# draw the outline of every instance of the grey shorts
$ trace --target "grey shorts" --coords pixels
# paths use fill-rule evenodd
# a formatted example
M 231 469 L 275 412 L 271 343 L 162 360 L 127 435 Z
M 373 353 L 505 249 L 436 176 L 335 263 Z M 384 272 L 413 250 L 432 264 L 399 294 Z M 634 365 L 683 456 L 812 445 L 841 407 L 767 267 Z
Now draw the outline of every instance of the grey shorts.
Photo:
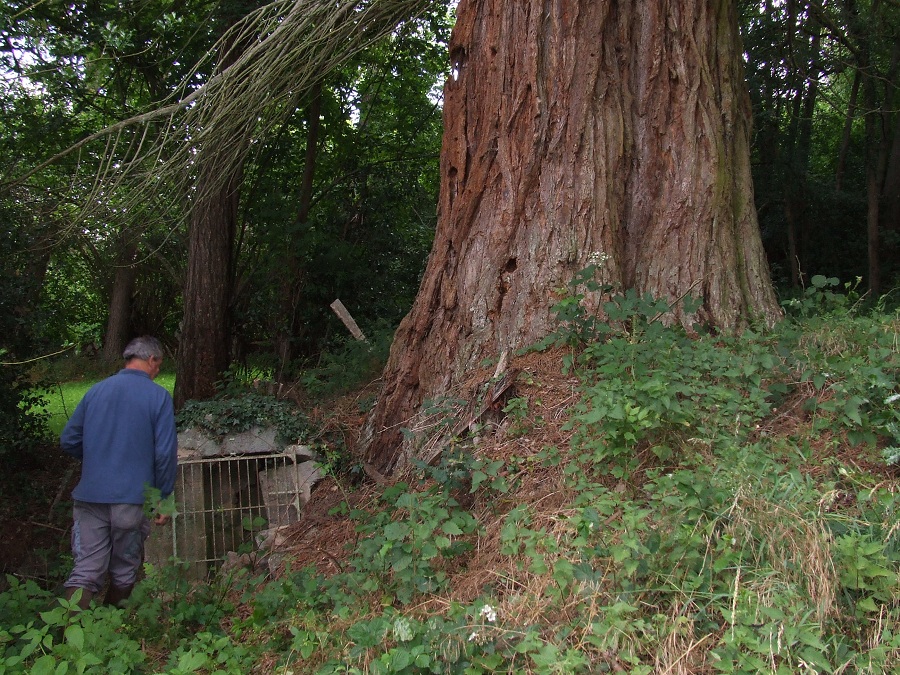
M 150 523 L 144 514 L 142 505 L 124 504 L 106 504 L 75 501 L 73 509 L 74 521 L 71 540 L 74 559 L 74 570 L 65 583 L 65 587 L 79 587 L 98 593 L 102 590 L 108 574 L 113 586 L 124 588 L 134 585 L 143 560 L 144 543 L 150 531 Z

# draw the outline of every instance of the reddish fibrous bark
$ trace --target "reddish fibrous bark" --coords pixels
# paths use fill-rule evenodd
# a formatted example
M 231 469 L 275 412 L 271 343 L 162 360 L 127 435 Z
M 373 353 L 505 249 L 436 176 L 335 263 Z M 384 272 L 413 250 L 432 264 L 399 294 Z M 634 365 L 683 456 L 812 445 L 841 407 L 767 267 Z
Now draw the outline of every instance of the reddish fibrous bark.
M 384 390 L 369 418 L 368 461 L 381 471 L 391 471 L 403 455 L 401 432 L 425 399 L 441 396 L 483 359 L 536 342 L 552 331 L 554 294 L 601 253 L 609 257 L 601 271 L 603 282 L 673 300 L 689 294 L 703 297 L 703 305 L 695 316 L 675 307 L 667 320 L 688 325 L 700 320 L 734 332 L 755 318 L 772 323 L 780 314 L 761 246 L 750 176 L 750 106 L 744 78 L 734 4 L 727 0 L 683 0 L 648 3 L 619 3 L 588 0 L 461 0 L 451 44 L 452 76 L 446 85 L 438 228 L 419 294 L 397 333 L 384 375 Z M 586 310 L 600 313 L 602 297 L 588 294 Z
M 194 204 L 189 235 L 189 251 L 184 293 L 184 313 L 179 344 L 180 357 L 177 361 L 176 380 L 174 395 L 175 406 L 180 409 L 187 400 L 201 400 L 213 397 L 217 390 L 215 386 L 229 366 L 230 304 L 233 278 L 232 269 L 232 252 L 238 214 L 240 169 L 231 171 L 231 179 L 217 192 L 200 192 L 204 196 Z M 211 176 L 227 163 L 211 159 L 201 172 L 200 185 L 205 180 L 214 180 Z

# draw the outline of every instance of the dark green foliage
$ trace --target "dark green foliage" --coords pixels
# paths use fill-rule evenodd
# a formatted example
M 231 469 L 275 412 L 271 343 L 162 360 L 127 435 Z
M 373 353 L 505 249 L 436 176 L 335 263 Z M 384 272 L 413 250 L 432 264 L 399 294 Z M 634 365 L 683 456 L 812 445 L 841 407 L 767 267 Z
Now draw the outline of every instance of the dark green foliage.
M 308 419 L 292 401 L 280 400 L 273 396 L 246 391 L 235 394 L 225 393 L 208 401 L 188 401 L 177 415 L 177 422 L 180 429 L 196 427 L 216 437 L 247 431 L 255 427 L 274 427 L 277 431 L 277 440 L 285 444 L 294 443 L 307 437 L 310 432 Z
M 316 366 L 303 371 L 298 381 L 309 395 L 318 398 L 323 396 L 330 397 L 364 386 L 379 377 L 387 359 L 394 331 L 382 321 L 367 336 L 367 341 L 359 341 L 348 337 L 333 340 L 333 346 L 324 349 Z
M 878 241 L 872 241 L 881 261 L 881 274 L 886 287 L 898 279 L 896 225 L 890 212 L 897 188 L 885 182 L 890 170 L 889 149 L 896 140 L 897 90 L 895 56 L 897 7 L 890 3 L 831 3 L 805 5 L 741 2 L 739 8 L 748 82 L 754 117 L 752 146 L 754 191 L 765 248 L 777 287 L 799 289 L 814 275 L 835 275 L 842 279 L 860 278 L 868 285 L 868 186 L 880 195 L 881 220 Z
M 71 667 L 74 672 L 96 674 L 142 672 L 146 657 L 141 648 L 140 638 L 130 634 L 124 622 L 124 614 L 118 609 L 99 607 L 91 611 L 79 611 L 76 597 L 70 602 L 63 600 L 54 603 L 51 594 L 41 590 L 31 582 L 22 583 L 8 576 L 9 590 L 0 594 L 0 613 L 4 618 L 0 631 L 0 670 L 7 673 L 28 673 L 32 675 L 51 675 L 62 672 Z
M 440 2 L 428 14 L 354 60 L 323 83 L 320 122 L 314 164 L 313 184 L 308 213 L 300 214 L 310 125 L 305 116 L 311 102 L 304 98 L 295 115 L 260 152 L 259 162 L 247 167 L 246 216 L 237 266 L 241 292 L 235 302 L 237 333 L 242 344 L 268 345 L 279 336 L 290 335 L 293 363 L 275 364 L 278 375 L 298 376 L 346 330 L 328 306 L 339 297 L 368 337 L 386 325 L 395 326 L 412 305 L 436 224 L 438 156 L 441 140 L 441 117 L 437 88 L 447 67 L 446 46 L 450 23 Z
M 900 405 L 897 314 L 864 313 L 851 283 L 865 268 L 865 144 L 862 115 L 853 120 L 842 193 L 831 188 L 852 73 L 839 49 L 820 70 L 812 70 L 811 32 L 787 29 L 788 3 L 761 17 L 759 2 L 740 4 L 755 16 L 745 36 L 757 134 L 753 152 L 760 220 L 776 279 L 790 279 L 784 186 L 802 187 L 803 219 L 798 223 L 806 282 L 784 303 L 790 318 L 775 329 L 730 336 L 665 327 L 666 302 L 593 284 L 595 268 L 581 271 L 555 309 L 562 327 L 538 348 L 568 347 L 563 369 L 579 382 L 567 413 L 570 444 L 529 451 L 527 434 L 541 426 L 537 402 L 520 396 L 506 403 L 510 441 L 522 442 L 523 456 L 494 461 L 455 438 L 436 467 L 417 466 L 423 485 L 397 483 L 352 513 L 359 537 L 335 574 L 291 570 L 276 580 L 237 575 L 192 585 L 178 564 L 150 571 L 128 612 L 106 609 L 68 614 L 34 585 L 11 579 L 0 597 L 0 669 L 9 672 L 250 672 L 258 668 L 327 673 L 650 672 L 695 668 L 699 672 L 894 672 L 900 665 L 898 494 L 877 462 L 900 463 Z M 406 28 L 326 81 L 312 210 L 301 222 L 296 209 L 308 128 L 300 113 L 247 161 L 234 309 L 236 341 L 254 361 L 273 367 L 272 337 L 288 329 L 296 349 L 289 369 L 315 397 L 336 395 L 374 377 L 387 352 L 390 330 L 412 303 L 435 222 L 440 115 L 433 86 L 446 66 L 446 22 L 438 10 L 416 27 Z M 175 80 L 190 63 L 189 34 L 205 46 L 213 36 L 199 6 L 173 15 L 151 1 L 130 18 L 109 2 L 69 8 L 54 2 L 32 5 L 33 25 L 20 26 L 24 9 L 10 9 L 6 32 L 62 59 L 34 65 L 47 92 L 3 89 L 3 165 L 35 163 L 73 139 L 147 104 L 156 75 Z M 57 176 L 30 184 L 26 196 L 4 201 L 0 292 L 0 361 L 22 361 L 41 354 L 41 339 L 85 345 L 101 335 L 118 222 L 84 224 L 88 230 L 41 264 L 31 212 L 71 233 L 65 164 Z M 144 236 L 133 326 L 177 334 L 181 257 L 178 196 L 168 195 L 174 216 Z M 232 383 L 214 401 L 186 405 L 179 420 L 220 436 L 272 423 L 286 442 L 309 437 L 308 420 L 291 404 L 247 389 Z M 41 421 L 27 414 L 28 369 L 0 365 L 0 453 L 27 448 Z M 515 574 L 499 568 L 474 602 L 454 603 L 450 575 L 465 570 L 474 548 L 491 546 Z M 828 86 L 833 109 L 817 104 L 802 167 L 793 148 L 802 141 L 792 103 L 813 80 Z M 327 305 L 340 296 L 368 334 L 371 344 L 351 342 Z M 546 501 L 508 492 L 521 477 L 556 477 Z M 580 287 L 609 294 L 602 320 L 582 311 Z M 427 411 L 445 423 L 465 401 L 434 400 Z M 281 306 L 288 257 L 297 262 L 286 284 L 296 291 L 292 317 Z M 777 429 L 785 405 L 803 422 L 798 432 Z M 889 53 L 876 41 L 875 68 Z
M 32 450 L 36 442 L 46 435 L 46 418 L 34 410 L 41 402 L 40 396 L 34 392 L 30 375 L 31 359 L 41 356 L 42 343 L 36 338 L 43 318 L 35 307 L 35 299 L 39 291 L 37 280 L 29 269 L 29 239 L 24 233 L 24 228 L 15 222 L 15 214 L 0 202 L 0 219 L 6 218 L 6 226 L 0 229 L 0 250 L 4 251 L 0 259 L 0 457 L 9 462 Z
M 473 494 L 478 491 L 494 496 L 508 492 L 510 488 L 504 476 L 499 474 L 506 464 L 501 460 L 492 460 L 474 455 L 468 450 L 458 447 L 453 447 L 442 452 L 439 461 L 433 466 L 419 460 L 413 460 L 413 464 L 422 476 L 433 480 L 448 496 L 456 492 Z
M 399 602 L 407 604 L 420 594 L 436 592 L 446 587 L 447 575 L 440 565 L 442 559 L 454 558 L 472 547 L 465 537 L 477 531 L 477 523 L 470 513 L 460 508 L 458 502 L 447 494 L 438 491 L 414 492 L 404 483 L 398 483 L 385 491 L 382 504 L 392 506 L 372 513 L 361 511 L 350 513 L 351 517 L 360 521 L 357 531 L 362 535 L 355 556 L 349 561 L 357 575 L 363 575 L 365 579 L 363 588 L 370 591 L 377 590 L 370 584 L 376 579 L 381 579 L 380 585 L 384 592 L 394 595 Z
M 156 654 L 152 672 L 246 672 L 274 660 L 286 670 L 321 673 L 471 673 L 476 672 L 587 673 L 599 663 L 647 675 L 676 663 L 718 672 L 893 672 L 900 664 L 900 604 L 897 597 L 900 568 L 899 495 L 890 482 L 827 450 L 855 431 L 882 440 L 897 408 L 897 316 L 858 313 L 845 298 L 807 295 L 807 317 L 785 322 L 774 330 L 735 337 L 693 336 L 650 320 L 661 308 L 651 299 L 611 299 L 623 313 L 585 342 L 561 334 L 562 343 L 581 345 L 565 367 L 581 381 L 580 398 L 570 412 L 571 448 L 549 448 L 495 461 L 454 441 L 436 466 L 417 465 L 419 485 L 397 482 L 362 507 L 341 506 L 332 517 L 352 517 L 359 536 L 333 573 L 289 570 L 275 581 L 228 574 L 207 585 L 189 584 L 177 564 L 151 571 L 127 613 L 98 611 L 77 617 L 84 634 L 67 628 L 59 641 L 60 614 L 43 614 L 27 624 L 45 594 L 13 581 L 0 606 L 16 628 L 0 633 L 8 673 L 27 672 L 36 664 L 76 663 L 87 650 L 105 657 L 113 647 L 140 673 L 142 660 Z M 448 582 L 487 546 L 499 567 L 476 599 L 456 602 Z M 783 405 L 795 410 L 803 399 L 817 402 L 805 427 L 773 433 Z M 543 499 L 507 490 L 525 476 L 538 485 L 552 474 L 559 476 Z M 508 406 L 517 423 L 528 424 L 537 406 L 522 396 Z M 858 447 L 860 461 L 877 456 L 865 442 Z M 868 400 L 848 410 L 844 403 L 865 393 Z M 463 495 L 475 495 L 475 510 L 461 507 Z M 41 648 L 23 656 L 23 646 L 41 643 Z M 139 653 L 137 638 L 153 648 Z
M 687 437 L 700 444 L 715 445 L 722 437 L 741 443 L 772 407 L 768 383 L 781 380 L 785 365 L 750 335 L 739 340 L 721 337 L 691 338 L 679 329 L 659 327 L 640 336 L 616 335 L 605 341 L 588 345 L 579 361 L 584 396 L 574 410 L 573 427 L 578 429 L 574 442 L 584 445 L 592 460 L 598 467 L 610 467 L 609 460 L 620 455 L 629 462 L 639 461 L 637 450 L 649 447 L 660 460 L 668 460 Z

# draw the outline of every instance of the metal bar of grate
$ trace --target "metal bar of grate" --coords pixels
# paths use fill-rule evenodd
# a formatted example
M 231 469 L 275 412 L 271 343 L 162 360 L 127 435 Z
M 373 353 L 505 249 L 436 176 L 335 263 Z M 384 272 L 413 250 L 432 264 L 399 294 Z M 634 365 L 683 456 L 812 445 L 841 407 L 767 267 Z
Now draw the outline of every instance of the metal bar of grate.
M 301 486 L 296 457 L 291 454 L 274 454 L 185 459 L 180 461 L 175 493 L 178 513 L 173 519 L 171 549 L 175 558 L 192 564 L 198 577 L 205 576 L 216 569 L 230 551 L 252 550 L 254 534 L 260 530 L 288 524 L 299 519 Z

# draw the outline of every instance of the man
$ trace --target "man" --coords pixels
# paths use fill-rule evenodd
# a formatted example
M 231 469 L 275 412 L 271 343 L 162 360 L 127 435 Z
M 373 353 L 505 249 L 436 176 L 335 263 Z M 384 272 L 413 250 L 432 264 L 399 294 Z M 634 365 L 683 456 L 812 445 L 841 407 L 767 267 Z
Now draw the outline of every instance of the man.
M 60 443 L 64 452 L 82 460 L 81 479 L 72 494 L 74 500 L 72 542 L 74 569 L 65 584 L 66 598 L 71 599 L 80 588 L 79 606 L 85 608 L 102 589 L 109 574 L 110 584 L 105 603 L 118 606 L 130 596 L 143 560 L 143 546 L 150 529 L 150 522 L 144 514 L 145 487 L 158 488 L 163 499 L 173 491 L 177 465 L 177 440 L 172 397 L 165 389 L 152 381 L 158 375 L 163 358 L 162 345 L 153 337 L 140 337 L 131 341 L 124 350 L 125 367 L 116 374 L 94 385 L 79 403 L 61 435 Z M 153 519 L 156 524 L 165 524 L 169 517 L 159 514 Z

